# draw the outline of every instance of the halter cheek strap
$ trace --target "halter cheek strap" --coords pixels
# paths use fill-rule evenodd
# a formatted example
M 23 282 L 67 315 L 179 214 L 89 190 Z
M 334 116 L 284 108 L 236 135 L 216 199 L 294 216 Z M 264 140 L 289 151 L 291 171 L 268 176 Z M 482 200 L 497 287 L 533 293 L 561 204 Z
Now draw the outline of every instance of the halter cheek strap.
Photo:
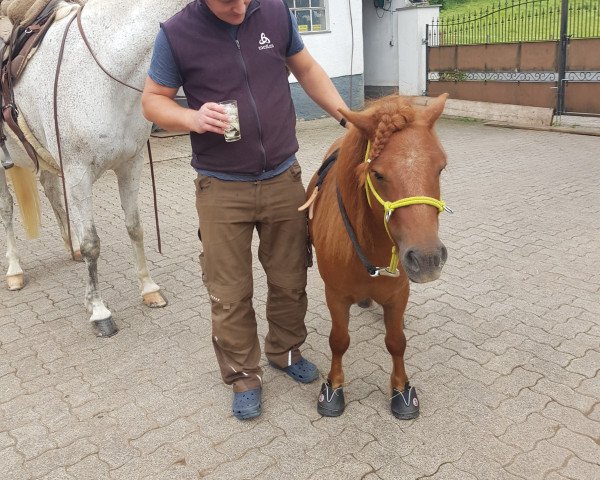
M 446 205 L 444 201 L 425 196 L 421 196 L 407 197 L 393 202 L 385 201 L 378 193 L 375 189 L 370 176 L 367 171 L 365 184 L 366 196 L 370 207 L 371 205 L 371 193 L 375 198 L 384 208 L 384 226 L 389 237 L 393 244 L 391 257 L 389 267 L 377 269 L 377 274 L 372 276 L 384 275 L 389 276 L 398 276 L 399 272 L 398 268 L 399 260 L 398 252 L 396 244 L 389 230 L 388 223 L 393 212 L 398 208 L 419 204 L 423 204 L 432 206 L 438 209 L 438 214 L 443 211 L 452 212 Z M 370 154 L 372 141 L 368 140 L 365 156 L 365 163 L 371 163 Z

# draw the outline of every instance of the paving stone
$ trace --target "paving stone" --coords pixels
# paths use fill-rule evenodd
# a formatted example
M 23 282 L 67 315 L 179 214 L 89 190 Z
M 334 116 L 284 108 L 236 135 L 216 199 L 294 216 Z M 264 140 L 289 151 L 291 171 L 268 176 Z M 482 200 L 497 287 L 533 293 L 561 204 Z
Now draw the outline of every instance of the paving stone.
M 487 370 L 478 363 L 474 361 L 466 359 L 458 355 L 455 355 L 448 360 L 445 364 L 449 367 L 462 372 L 467 377 L 471 379 L 490 386 L 500 375 L 491 370 Z
M 213 480 L 228 478 L 234 478 L 243 470 L 245 478 L 259 478 L 263 472 L 276 463 L 276 460 L 261 453 L 255 450 L 251 450 L 246 452 L 243 456 L 237 457 L 207 473 L 202 472 L 202 478 Z
M 150 454 L 162 446 L 170 444 L 194 430 L 194 426 L 190 422 L 184 419 L 179 419 L 172 423 L 163 427 L 159 427 L 148 431 L 141 436 L 130 441 L 131 445 L 138 450 L 144 455 Z
M 568 387 L 542 378 L 532 388 L 532 390 L 548 396 L 560 404 L 567 407 L 574 408 L 585 414 L 597 403 L 598 399 L 594 397 L 583 395 L 573 390 Z
M 557 421 L 545 417 L 536 412 L 529 415 L 525 421 L 508 427 L 505 433 L 498 438 L 506 444 L 513 445 L 524 451 L 529 451 L 533 450 L 538 442 L 542 439 L 549 439 L 553 437 L 561 426 Z
M 600 467 L 600 446 L 597 442 L 597 438 L 592 438 L 572 432 L 568 427 L 560 427 L 555 436 L 548 440 L 551 443 L 562 448 L 565 448 L 571 451 L 580 459 L 587 463 Z
M 109 466 L 105 463 L 99 460 L 98 455 L 89 455 L 77 463 L 66 468 L 66 472 L 72 477 L 78 480 L 97 480 L 102 478 L 109 479 L 110 477 Z
M 543 376 L 535 372 L 530 371 L 524 368 L 517 367 L 507 375 L 501 377 L 495 381 L 491 388 L 499 392 L 501 392 L 511 397 L 516 397 L 519 393 L 519 392 L 525 388 L 534 387 L 540 380 Z
M 600 437 L 600 424 L 588 418 L 578 411 L 571 408 L 564 407 L 555 402 L 550 402 L 544 409 L 541 414 L 548 418 L 556 421 L 560 423 L 560 425 L 565 426 L 574 432 L 596 439 Z
M 597 463 L 590 463 L 583 461 L 576 456 L 570 458 L 566 466 L 559 471 L 565 478 L 574 479 L 593 479 L 600 478 L 600 467 Z
M 570 371 L 581 374 L 588 378 L 594 378 L 600 371 L 600 351 L 589 350 L 583 357 L 575 358 L 566 368 Z
M 86 439 L 81 439 L 66 447 L 59 449 L 50 450 L 33 459 L 28 461 L 26 465 L 28 469 L 34 477 L 48 474 L 55 469 L 76 463 L 89 455 L 97 452 L 97 447 L 91 443 Z
M 17 450 L 16 446 L 12 445 L 1 449 L 0 452 L 0 465 L 2 465 L 4 471 L 8 472 L 21 470 L 24 465 L 24 458 L 22 454 Z
M 533 480 L 546 478 L 547 474 L 564 466 L 573 455 L 570 451 L 556 446 L 545 440 L 541 440 L 533 451 L 523 453 L 517 456 L 510 465 L 505 467 L 509 472 Z
M 49 437 L 49 433 L 45 427 L 36 422 L 16 429 L 11 430 L 10 435 L 17 440 L 16 448 L 20 454 L 24 456 L 26 460 L 29 460 L 36 457 L 49 450 L 53 449 L 57 446 Z
M 482 455 L 481 453 L 475 450 L 469 450 L 457 461 L 452 464 L 457 468 L 471 474 L 480 480 L 484 479 L 505 480 L 513 480 L 522 479 L 523 477 L 514 475 L 510 473 L 491 457 Z
M 180 462 L 183 457 L 182 453 L 168 445 L 163 445 L 153 455 L 147 456 L 136 456 L 127 461 L 124 465 L 118 468 L 110 470 L 111 479 L 120 480 L 133 480 L 142 479 L 148 477 L 153 477 L 170 468 L 178 462 Z
M 498 407 L 497 412 L 502 415 L 512 419 L 516 422 L 521 422 L 525 421 L 528 415 L 534 412 L 541 410 L 552 401 L 548 396 L 539 394 L 533 391 L 529 388 L 523 388 L 516 397 L 510 398 L 505 401 Z

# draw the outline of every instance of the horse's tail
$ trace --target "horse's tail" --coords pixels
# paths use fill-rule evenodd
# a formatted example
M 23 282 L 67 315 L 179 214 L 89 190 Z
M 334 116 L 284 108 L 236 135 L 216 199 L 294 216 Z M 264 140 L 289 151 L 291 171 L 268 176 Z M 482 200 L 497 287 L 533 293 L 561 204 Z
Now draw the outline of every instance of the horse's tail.
M 27 238 L 33 239 L 39 237 L 41 224 L 41 215 L 40 202 L 36 182 L 36 177 L 33 171 L 29 169 L 14 166 L 6 171 L 11 182 L 14 190 L 21 214 L 23 225 Z

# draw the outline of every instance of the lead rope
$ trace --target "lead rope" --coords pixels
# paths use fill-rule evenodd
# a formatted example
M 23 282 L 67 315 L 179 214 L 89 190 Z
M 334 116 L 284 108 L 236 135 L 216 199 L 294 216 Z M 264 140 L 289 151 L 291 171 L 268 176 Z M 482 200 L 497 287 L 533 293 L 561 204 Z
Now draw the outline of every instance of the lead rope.
M 53 98 L 54 120 L 58 155 L 60 167 L 63 186 L 63 193 L 65 205 L 65 209 L 67 220 L 67 231 L 69 247 L 73 261 L 75 259 L 75 255 L 72 244 L 70 223 L 70 219 L 66 188 L 66 179 L 64 174 L 62 153 L 58 120 L 57 105 L 57 101 L 58 83 L 67 35 L 71 25 L 75 18 L 74 15 L 69 21 L 64 32 L 59 53 L 55 75 Z

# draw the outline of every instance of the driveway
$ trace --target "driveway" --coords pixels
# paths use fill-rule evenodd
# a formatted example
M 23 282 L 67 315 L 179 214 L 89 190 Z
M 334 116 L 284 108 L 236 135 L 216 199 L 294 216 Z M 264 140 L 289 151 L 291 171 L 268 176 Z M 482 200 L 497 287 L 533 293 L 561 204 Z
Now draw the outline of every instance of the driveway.
M 148 168 L 140 192 L 150 271 L 171 302 L 165 309 L 151 310 L 141 305 L 114 175 L 110 172 L 95 185 L 95 206 L 102 251 L 99 263 L 100 288 L 121 332 L 111 339 L 95 338 L 84 309 L 85 267 L 69 261 L 47 200 L 43 199 L 43 237 L 26 242 L 19 223 L 16 230 L 28 286 L 18 293 L 0 289 L 0 470 L 4 479 L 161 479 L 437 479 L 441 480 L 600 479 L 600 142 L 597 137 L 494 128 L 471 122 L 442 119 L 438 128 L 450 162 L 443 176 L 443 197 L 455 213 L 441 215 L 441 237 L 450 253 L 440 281 L 413 287 L 406 315 L 407 369 L 421 399 L 421 417 L 412 421 L 398 421 L 390 414 L 388 385 L 391 363 L 385 347 L 381 307 L 351 308 L 351 346 L 345 358 L 347 410 L 341 418 L 321 418 L 315 410 L 319 384 L 297 385 L 281 372 L 265 366 L 262 417 L 242 423 L 230 414 L 231 391 L 221 381 L 210 339 L 210 305 L 199 276 L 193 181 L 187 137 L 154 139 L 163 254 L 157 253 Z M 329 366 L 329 317 L 318 272 L 314 267 L 309 273 L 306 354 L 326 376 Z M 331 119 L 298 124 L 305 184 L 320 162 L 328 144 L 344 131 Z M 261 337 L 265 335 L 265 277 L 255 262 L 255 303 Z M 0 234 L 0 249 L 6 249 L 5 236 Z

